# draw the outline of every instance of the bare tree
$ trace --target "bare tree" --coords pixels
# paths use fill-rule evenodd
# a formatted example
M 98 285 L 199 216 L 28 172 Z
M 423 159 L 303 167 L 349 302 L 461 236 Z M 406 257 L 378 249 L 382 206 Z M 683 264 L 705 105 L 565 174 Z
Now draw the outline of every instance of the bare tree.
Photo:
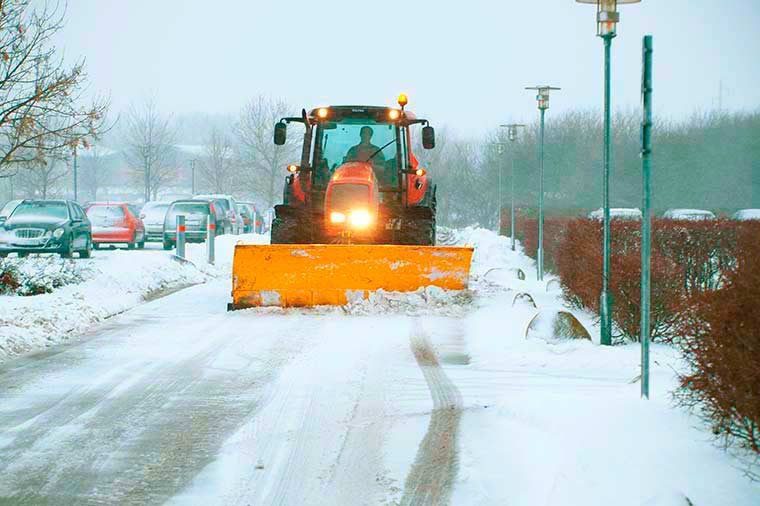
M 98 191 L 109 183 L 111 175 L 102 149 L 97 146 L 94 146 L 86 152 L 79 151 L 79 177 L 82 190 L 89 196 L 90 200 L 97 200 Z
M 157 198 L 158 192 L 177 177 L 175 141 L 175 134 L 168 118 L 161 115 L 153 99 L 148 99 L 138 106 L 132 105 L 127 117 L 126 132 L 126 157 L 129 164 L 131 173 L 135 181 L 143 184 L 145 201 Z
M 16 188 L 24 198 L 39 198 L 43 199 L 55 196 L 64 195 L 66 179 L 70 172 L 70 168 L 65 159 L 54 158 L 46 160 L 44 163 L 38 163 L 28 166 L 14 176 Z
M 239 164 L 235 152 L 226 135 L 219 128 L 213 127 L 206 141 L 204 153 L 198 166 L 201 182 L 205 187 L 214 193 L 221 193 L 225 194 L 232 193 L 235 186 Z
M 49 158 L 62 156 L 62 152 L 78 145 L 86 145 L 102 131 L 108 106 L 107 101 L 97 100 L 90 105 L 83 106 L 83 88 L 86 78 L 83 60 L 69 68 L 64 66 L 62 56 L 56 50 L 52 40 L 63 26 L 65 8 L 58 4 L 51 9 L 46 3 L 41 9 L 32 9 L 33 0 L 0 0 L 0 177 L 10 177 L 21 169 L 34 166 L 43 171 L 50 169 L 39 168 Z
M 273 144 L 273 129 L 275 123 L 288 114 L 290 107 L 281 100 L 276 100 L 259 95 L 245 107 L 235 130 L 241 144 L 243 158 L 245 165 L 241 175 L 249 189 L 262 198 L 269 208 L 279 201 L 281 193 L 280 183 L 283 179 L 285 166 L 289 163 L 297 162 L 298 148 L 302 136 L 291 132 L 285 145 L 277 146 Z

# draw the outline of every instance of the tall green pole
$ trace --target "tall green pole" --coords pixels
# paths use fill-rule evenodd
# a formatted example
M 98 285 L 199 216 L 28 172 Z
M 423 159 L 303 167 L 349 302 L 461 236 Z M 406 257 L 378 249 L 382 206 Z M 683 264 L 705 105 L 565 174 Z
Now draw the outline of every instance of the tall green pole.
M 649 358 L 651 281 L 650 277 L 651 257 L 651 222 L 652 218 L 651 197 L 651 163 L 652 151 L 651 132 L 653 124 L 652 117 L 652 55 L 653 51 L 652 36 L 648 35 L 643 38 L 642 100 L 643 104 L 643 117 L 641 129 L 641 148 L 643 187 L 642 208 L 643 215 L 642 228 L 641 262 L 641 331 L 641 397 L 649 400 Z
M 543 240 L 544 218 L 544 124 L 545 108 L 540 108 L 540 139 L 539 162 L 539 219 L 538 242 L 538 249 L 537 253 L 538 259 L 538 281 L 543 281 L 544 275 L 544 263 Z
M 604 45 L 604 56 L 605 60 L 604 69 L 604 149 L 603 156 L 604 160 L 603 175 L 603 271 L 602 288 L 600 300 L 601 328 L 601 336 L 600 341 L 602 345 L 611 345 L 611 303 L 609 293 L 610 265 L 610 217 L 609 186 L 611 151 L 610 125 L 611 121 L 610 103 L 611 87 L 610 78 L 611 64 L 610 57 L 613 34 L 603 35 Z
M 514 158 L 514 152 L 512 153 L 511 168 L 511 228 L 510 226 L 511 234 L 511 250 L 515 252 L 515 200 L 514 181 L 515 173 L 514 169 L 515 165 Z

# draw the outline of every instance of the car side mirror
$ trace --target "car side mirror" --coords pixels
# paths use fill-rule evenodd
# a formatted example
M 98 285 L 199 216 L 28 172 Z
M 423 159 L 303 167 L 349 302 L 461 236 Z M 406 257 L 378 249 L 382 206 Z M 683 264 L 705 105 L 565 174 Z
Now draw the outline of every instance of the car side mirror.
M 422 142 L 424 149 L 433 149 L 435 146 L 435 132 L 433 126 L 425 126 L 422 130 Z
M 279 146 L 285 144 L 287 135 L 286 132 L 287 128 L 286 123 L 282 122 L 275 123 L 274 132 L 274 144 Z

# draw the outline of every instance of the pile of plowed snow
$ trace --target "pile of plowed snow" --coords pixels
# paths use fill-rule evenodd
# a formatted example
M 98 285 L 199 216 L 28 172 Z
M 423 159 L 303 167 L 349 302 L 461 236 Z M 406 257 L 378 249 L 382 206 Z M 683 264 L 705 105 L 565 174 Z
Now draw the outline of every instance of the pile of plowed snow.
M 81 334 L 100 321 L 171 291 L 218 277 L 230 276 L 234 245 L 239 242 L 259 244 L 268 242 L 268 237 L 258 235 L 222 236 L 217 238 L 216 265 L 205 264 L 205 244 L 189 244 L 187 248 L 188 261 L 177 261 L 172 252 L 152 249 L 140 250 L 102 250 L 94 252 L 92 258 L 61 261 L 57 257 L 33 255 L 23 259 L 9 259 L 26 278 L 47 278 L 38 281 L 53 286 L 52 292 L 32 296 L 0 295 L 0 360 L 59 342 L 71 335 Z

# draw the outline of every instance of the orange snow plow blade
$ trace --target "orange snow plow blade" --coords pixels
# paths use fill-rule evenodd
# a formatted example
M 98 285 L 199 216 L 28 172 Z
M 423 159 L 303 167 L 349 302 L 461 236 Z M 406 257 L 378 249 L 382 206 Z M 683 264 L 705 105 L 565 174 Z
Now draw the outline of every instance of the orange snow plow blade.
M 282 245 L 236 245 L 234 255 L 232 277 L 232 303 L 228 304 L 228 310 L 262 306 L 300 307 L 323 305 L 343 305 L 355 300 L 366 299 L 370 292 L 381 289 L 387 291 L 414 291 L 421 287 L 434 286 L 451 290 L 461 290 L 467 287 L 473 247 L 453 247 L 390 245 Z

